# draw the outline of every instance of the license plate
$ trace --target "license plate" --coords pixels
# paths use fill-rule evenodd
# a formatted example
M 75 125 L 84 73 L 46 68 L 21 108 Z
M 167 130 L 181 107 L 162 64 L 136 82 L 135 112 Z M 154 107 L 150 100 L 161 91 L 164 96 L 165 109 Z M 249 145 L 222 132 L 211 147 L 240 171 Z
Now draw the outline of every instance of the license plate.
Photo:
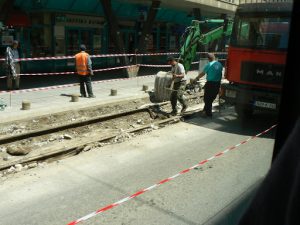
M 228 90 L 225 91 L 225 96 L 231 98 L 236 98 L 236 91 Z
M 262 102 L 260 101 L 256 101 L 254 105 L 258 107 L 272 109 L 276 109 L 276 104 L 272 103 Z

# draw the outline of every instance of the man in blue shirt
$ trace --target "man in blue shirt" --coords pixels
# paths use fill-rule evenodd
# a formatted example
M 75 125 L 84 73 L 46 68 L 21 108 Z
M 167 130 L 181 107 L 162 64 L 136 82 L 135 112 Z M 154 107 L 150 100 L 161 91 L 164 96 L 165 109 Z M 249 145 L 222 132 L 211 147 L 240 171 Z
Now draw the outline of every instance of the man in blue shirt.
M 198 80 L 204 76 L 206 73 L 206 79 L 207 81 L 204 88 L 204 101 L 205 105 L 203 111 L 203 117 L 212 117 L 212 104 L 219 92 L 221 80 L 222 78 L 222 72 L 223 68 L 222 64 L 215 59 L 215 55 L 209 52 L 207 56 L 209 61 L 202 71 L 196 78 L 196 80 Z

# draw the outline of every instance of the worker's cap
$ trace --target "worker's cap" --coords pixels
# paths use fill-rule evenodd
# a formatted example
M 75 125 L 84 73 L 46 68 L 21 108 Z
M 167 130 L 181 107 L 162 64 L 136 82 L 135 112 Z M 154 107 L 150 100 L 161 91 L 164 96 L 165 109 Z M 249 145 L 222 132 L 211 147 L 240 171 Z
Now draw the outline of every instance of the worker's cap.
M 15 44 L 18 45 L 20 43 L 16 40 L 14 40 L 13 43 L 14 46 Z
M 83 51 L 87 50 L 86 49 L 86 46 L 83 44 L 80 45 L 80 50 Z
M 175 60 L 176 59 L 172 56 L 168 56 L 167 58 L 167 62 L 170 62 Z
M 215 59 L 215 55 L 212 53 L 207 53 L 207 58 L 211 60 L 214 60 Z

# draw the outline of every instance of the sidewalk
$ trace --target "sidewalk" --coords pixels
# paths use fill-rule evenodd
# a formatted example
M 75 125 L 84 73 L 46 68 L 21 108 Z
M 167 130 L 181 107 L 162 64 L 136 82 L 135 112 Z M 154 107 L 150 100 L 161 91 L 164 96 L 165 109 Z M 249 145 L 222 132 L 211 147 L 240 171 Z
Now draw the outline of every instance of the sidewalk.
M 155 75 L 148 75 L 150 76 L 131 78 L 127 78 L 111 80 L 93 81 L 93 91 L 97 98 L 79 98 L 79 102 L 71 102 L 71 98 L 67 95 L 75 94 L 79 94 L 79 85 L 71 86 L 73 85 L 62 85 L 62 87 L 54 86 L 46 88 L 21 90 L 10 93 L 0 93 L 0 97 L 7 105 L 4 111 L 0 111 L 0 122 L 8 122 L 38 116 L 51 114 L 71 110 L 78 110 L 87 107 L 101 105 L 126 100 L 146 97 L 150 96 L 142 90 L 143 85 L 148 85 L 148 90 L 154 90 Z M 22 101 L 26 101 L 24 100 L 31 102 L 31 110 L 22 110 Z M 190 71 L 188 74 L 188 78 L 193 78 L 197 75 L 197 71 Z M 111 96 L 111 89 L 117 89 L 117 96 Z
M 93 82 L 93 91 L 97 98 L 79 98 L 79 102 L 71 102 L 71 97 L 67 96 L 73 94 L 79 94 L 79 85 L 68 87 L 62 87 L 56 88 L 57 86 L 47 88 L 46 90 L 38 90 L 32 89 L 22 90 L 10 93 L 0 93 L 0 97 L 7 105 L 4 111 L 0 111 L 0 122 L 7 122 L 37 116 L 43 115 L 84 108 L 86 107 L 99 105 L 131 99 L 146 97 L 150 96 L 142 90 L 143 85 L 148 85 L 149 89 L 147 90 L 152 90 L 154 86 L 155 76 L 148 76 L 146 77 L 140 77 L 128 79 L 105 80 L 103 81 Z M 22 101 L 31 101 L 31 110 L 22 110 Z M 111 89 L 117 89 L 117 96 L 110 96 Z

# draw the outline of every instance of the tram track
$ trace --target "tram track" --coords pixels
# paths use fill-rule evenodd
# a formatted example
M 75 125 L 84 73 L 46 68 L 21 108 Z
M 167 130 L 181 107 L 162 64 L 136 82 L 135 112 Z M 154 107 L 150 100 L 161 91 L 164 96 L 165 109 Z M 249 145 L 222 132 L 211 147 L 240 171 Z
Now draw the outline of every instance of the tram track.
M 149 106 L 147 108 L 132 110 L 120 113 L 112 114 L 98 117 L 87 120 L 44 129 L 33 131 L 31 132 L 0 139 L 0 144 L 8 146 L 15 145 L 21 142 L 21 145 L 27 141 L 36 138 L 49 139 L 49 137 L 62 132 L 66 133 L 71 130 L 84 129 L 88 126 L 92 126 L 94 127 L 104 122 L 121 118 L 126 121 L 128 117 L 130 117 L 141 114 L 146 114 L 150 117 L 148 122 L 139 126 L 124 130 L 121 133 L 119 129 L 109 131 L 105 130 L 102 132 L 90 130 L 89 135 L 85 134 L 85 137 L 80 135 L 70 140 L 66 140 L 63 142 L 54 141 L 49 146 L 41 147 L 36 155 L 31 152 L 27 155 L 23 156 L 19 159 L 7 162 L 1 165 L 0 166 L 0 170 L 6 170 L 17 164 L 27 165 L 34 162 L 53 161 L 65 157 L 78 154 L 84 150 L 86 146 L 92 145 L 97 146 L 97 144 L 112 141 L 122 133 L 129 134 L 135 134 L 154 127 L 157 129 L 161 126 L 180 121 L 180 116 L 168 118 L 155 118 Z M 33 143 L 29 143 L 27 147 L 33 147 Z
M 25 148 L 30 149 L 29 153 L 21 156 L 15 155 L 12 160 L 4 161 L 0 164 L 0 171 L 5 171 L 18 164 L 25 166 L 33 163 L 37 163 L 53 161 L 78 154 L 84 151 L 103 146 L 103 145 L 118 142 L 117 137 L 125 135 L 124 141 L 128 135 L 129 139 L 145 131 L 157 129 L 168 124 L 179 122 L 182 116 L 175 116 L 171 117 L 162 111 L 160 111 L 161 107 L 168 107 L 168 102 L 157 104 L 147 104 L 135 109 L 126 110 L 121 112 L 102 115 L 79 121 L 75 121 L 64 124 L 55 125 L 54 127 L 49 126 L 23 133 L 14 135 L 8 135 L 0 137 L 0 147 L 9 148 Z M 200 96 L 190 98 L 190 100 L 194 100 Z

